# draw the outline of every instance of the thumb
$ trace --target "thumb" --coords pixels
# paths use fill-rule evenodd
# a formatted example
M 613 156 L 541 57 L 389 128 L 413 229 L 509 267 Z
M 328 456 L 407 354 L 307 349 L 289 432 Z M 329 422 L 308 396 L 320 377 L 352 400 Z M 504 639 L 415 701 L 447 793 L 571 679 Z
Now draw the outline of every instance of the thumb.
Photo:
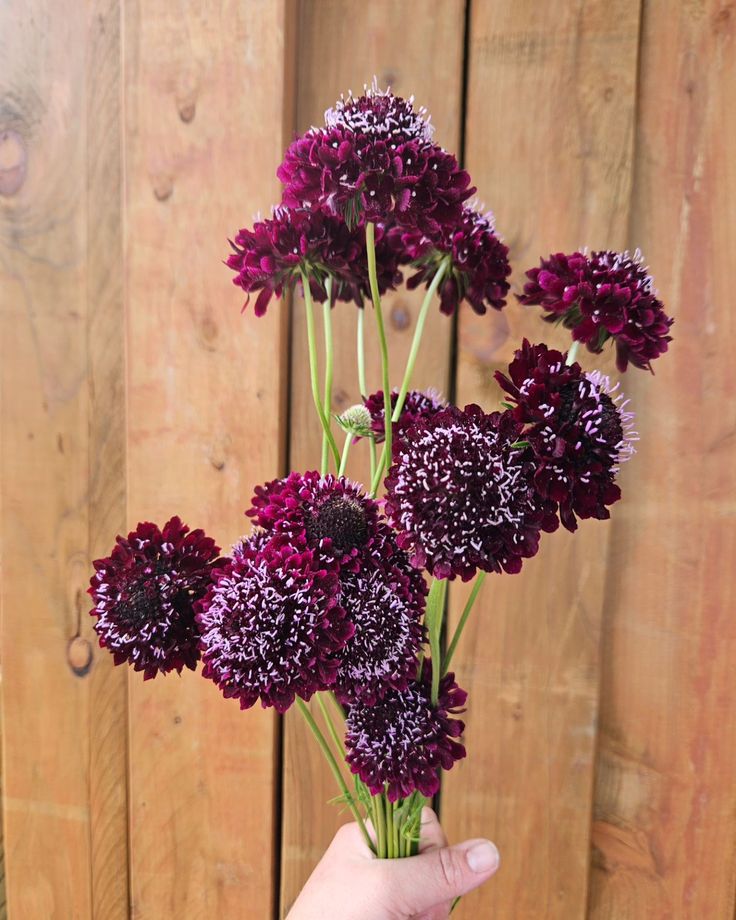
M 388 869 L 396 872 L 394 891 L 400 891 L 402 899 L 412 915 L 470 892 L 491 877 L 499 867 L 499 855 L 494 843 L 485 839 L 473 839 L 450 847 L 444 847 L 426 852 L 417 856 L 389 862 Z

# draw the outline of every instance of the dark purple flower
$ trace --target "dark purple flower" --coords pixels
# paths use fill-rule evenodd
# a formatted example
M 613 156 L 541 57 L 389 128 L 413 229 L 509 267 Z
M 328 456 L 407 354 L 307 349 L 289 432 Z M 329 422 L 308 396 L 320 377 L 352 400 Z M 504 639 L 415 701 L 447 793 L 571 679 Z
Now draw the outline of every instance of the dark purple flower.
M 551 322 L 562 322 L 565 327 L 572 330 L 573 339 L 585 343 L 592 353 L 600 353 L 605 342 L 610 338 L 615 341 L 617 364 L 620 371 L 625 371 L 629 363 L 637 367 L 651 370 L 651 361 L 667 351 L 671 337 L 668 333 L 673 320 L 665 314 L 663 305 L 654 291 L 652 279 L 642 261 L 641 253 L 637 250 L 635 254 L 600 251 L 590 253 L 554 254 L 526 273 L 529 280 L 518 298 L 521 303 L 541 306 L 546 312 L 544 319 Z
M 567 365 L 563 354 L 544 345 L 531 345 L 526 339 L 509 367 L 509 377 L 497 371 L 496 379 L 517 405 L 513 411 L 518 422 L 526 426 L 521 437 L 529 442 L 536 464 L 534 483 L 541 496 L 559 504 L 560 519 L 567 530 L 574 531 L 577 526 L 576 517 L 606 519 L 610 517 L 608 507 L 620 498 L 620 490 L 615 480 L 619 465 L 633 454 L 636 434 L 633 430 L 633 414 L 625 409 L 628 402 L 607 377 L 597 372 L 585 374 L 578 363 Z
M 402 225 L 418 227 L 428 234 L 438 234 L 446 225 L 458 223 L 462 212 L 462 203 L 474 193 L 468 174 L 460 169 L 454 156 L 427 141 L 413 140 L 398 143 L 355 132 L 341 125 L 328 128 L 313 128 L 290 145 L 277 173 L 284 186 L 283 202 L 290 207 L 322 209 L 342 217 L 351 228 L 363 220 L 377 222 L 391 218 Z
M 466 692 L 458 687 L 451 672 L 441 679 L 437 705 L 432 705 L 430 691 L 431 668 L 429 660 L 425 662 L 421 681 L 414 681 L 406 690 L 389 692 L 372 707 L 358 702 L 350 707 L 346 728 L 346 759 L 352 772 L 358 775 L 375 796 L 385 790 L 391 802 L 408 796 L 417 789 L 425 797 L 431 797 L 439 791 L 439 769 L 448 770 L 466 754 L 464 746 L 457 740 L 464 730 L 464 722 L 451 716 L 461 712 L 467 697 Z
M 354 634 L 341 652 L 336 689 L 342 699 L 350 703 L 357 699 L 370 706 L 389 690 L 405 690 L 416 676 L 417 656 L 424 639 L 424 631 L 421 622 L 424 611 L 427 588 L 423 576 L 410 565 L 407 555 L 397 545 L 394 531 L 385 524 L 380 524 L 379 539 L 372 552 L 370 563 L 364 565 L 359 573 L 343 572 L 340 577 L 340 601 L 355 628 Z
M 214 582 L 199 605 L 196 619 L 200 630 L 204 676 L 214 681 L 226 697 L 238 699 L 243 709 L 253 706 L 259 698 L 264 708 L 271 706 L 283 714 L 298 696 L 307 701 L 317 691 L 334 685 L 339 664 L 338 653 L 352 635 L 353 628 L 339 602 L 339 586 L 336 574 L 316 567 L 312 552 L 264 551 L 269 541 L 267 535 L 258 532 L 235 548 L 232 558 L 216 571 Z
M 558 522 L 548 503 L 539 497 L 533 485 L 534 467 L 528 452 L 513 446 L 519 439 L 522 426 L 509 412 L 485 414 L 478 406 L 470 405 L 463 410 L 451 405 L 428 419 L 420 419 L 394 442 L 392 465 L 386 479 L 386 515 L 399 532 L 398 544 L 410 552 L 412 564 L 439 578 L 472 578 L 478 570 L 514 573 L 520 571 L 523 559 L 536 555 L 541 530 L 554 530 Z
M 199 658 L 197 630 L 194 619 L 194 604 L 206 591 L 210 583 L 213 563 L 218 558 L 219 548 L 201 529 L 192 531 L 177 517 L 172 517 L 162 529 L 150 522 L 139 523 L 126 539 L 119 535 L 110 556 L 93 562 L 95 570 L 88 591 L 95 602 L 91 614 L 98 618 L 94 626 L 101 647 L 110 649 L 116 665 L 127 661 L 135 670 L 144 672 L 145 680 L 173 670 L 180 673 L 184 667 L 194 669 Z
M 508 248 L 497 236 L 492 214 L 483 214 L 466 205 L 458 224 L 444 226 L 441 234 L 433 238 L 424 234 L 418 229 L 394 228 L 391 232 L 392 237 L 400 236 L 403 260 L 411 262 L 418 270 L 407 282 L 409 289 L 424 284 L 429 286 L 443 260 L 449 260 L 449 264 L 439 288 L 441 312 L 451 316 L 461 301 L 466 300 L 477 314 L 485 314 L 488 306 L 499 311 L 505 306 L 509 286 L 508 277 L 511 272 L 508 256 Z
M 393 94 L 390 90 L 380 91 L 375 79 L 370 87 L 364 87 L 364 94 L 356 99 L 350 91 L 347 98 L 342 97 L 333 108 L 325 111 L 325 127 L 330 128 L 339 127 L 347 129 L 354 133 L 383 140 L 395 147 L 408 141 L 430 142 L 433 134 L 433 127 L 426 109 L 422 106 L 415 110 L 413 96 L 406 100 Z
M 331 475 L 321 476 L 315 471 L 303 473 L 292 472 L 284 479 L 275 480 L 256 488 L 251 508 L 245 513 L 267 532 L 274 547 L 298 553 L 313 552 L 321 565 L 341 571 L 345 569 L 360 573 L 362 562 L 371 552 L 378 538 L 378 505 L 374 500 L 367 497 L 360 486 L 343 477 L 337 478 Z
M 447 405 L 446 400 L 436 391 L 432 389 L 424 391 L 409 391 L 406 395 L 403 408 L 398 421 L 393 424 L 393 432 L 395 437 L 421 417 L 429 417 Z M 384 395 L 383 391 L 377 391 L 364 399 L 364 403 L 371 416 L 371 425 L 375 440 L 378 444 L 385 440 L 385 428 Z M 398 398 L 398 389 L 393 389 L 391 396 L 392 409 L 395 409 Z
M 264 315 L 272 296 L 280 297 L 300 282 L 303 271 L 310 277 L 310 289 L 315 300 L 322 303 L 327 297 L 327 277 L 333 278 L 332 300 L 354 301 L 361 306 L 369 291 L 365 231 L 363 226 L 350 230 L 340 218 L 320 211 L 279 207 L 274 210 L 271 218 L 256 222 L 253 229 L 241 229 L 231 244 L 234 250 L 225 263 L 238 274 L 232 281 L 249 293 L 244 308 L 252 292 L 259 291 L 255 306 L 256 316 Z M 376 232 L 376 260 L 379 289 L 382 294 L 399 284 L 402 279 L 398 266 L 399 255 L 395 246 L 387 240 L 383 225 L 378 225 Z

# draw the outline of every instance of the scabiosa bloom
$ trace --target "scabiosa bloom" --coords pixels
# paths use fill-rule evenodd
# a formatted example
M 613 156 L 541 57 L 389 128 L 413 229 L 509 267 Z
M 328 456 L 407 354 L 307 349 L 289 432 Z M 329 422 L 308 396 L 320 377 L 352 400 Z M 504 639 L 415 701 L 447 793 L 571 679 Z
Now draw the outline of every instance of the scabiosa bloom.
M 297 695 L 307 700 L 318 690 L 334 685 L 339 662 L 338 653 L 352 634 L 353 628 L 338 601 L 338 582 L 336 574 L 316 567 L 311 553 L 263 552 L 269 543 L 267 535 L 257 532 L 236 548 L 232 558 L 216 570 L 213 584 L 198 605 L 197 622 L 200 629 L 204 676 L 214 681 L 226 697 L 238 699 L 242 709 L 251 707 L 260 699 L 263 708 L 272 706 L 282 713 L 290 707 Z
M 638 249 L 632 257 L 628 252 L 595 251 L 589 254 L 577 252 L 570 255 L 554 254 L 526 273 L 529 280 L 518 298 L 521 303 L 541 306 L 548 314 L 543 318 L 554 323 L 560 321 L 572 331 L 573 340 L 584 342 L 592 353 L 600 353 L 605 342 L 610 338 L 615 341 L 617 366 L 622 373 L 630 363 L 636 367 L 651 370 L 651 361 L 667 351 L 671 337 L 668 333 L 673 321 L 666 313 L 654 290 L 652 279 L 643 263 L 641 254 Z
M 421 621 L 424 612 L 427 589 L 423 575 L 410 565 L 407 555 L 397 546 L 394 532 L 383 522 L 380 526 L 380 538 L 372 553 L 371 564 L 364 566 L 359 573 L 344 572 L 340 578 L 340 601 L 356 630 L 340 654 L 341 661 L 335 689 L 344 701 L 351 702 L 357 699 L 370 706 L 392 689 L 405 690 L 416 675 L 418 653 L 424 640 L 424 630 Z
M 483 214 L 471 207 L 465 206 L 458 224 L 444 226 L 441 234 L 435 238 L 424 235 L 420 230 L 396 228 L 391 231 L 394 236 L 400 235 L 404 261 L 410 261 L 419 270 L 407 280 L 407 287 L 414 288 L 422 284 L 429 286 L 444 259 L 450 261 L 439 288 L 441 311 L 450 316 L 465 299 L 477 314 L 486 314 L 487 306 L 500 311 L 505 305 L 509 286 L 508 277 L 511 272 L 508 256 L 508 248 L 497 235 L 492 212 Z
M 438 391 L 431 389 L 423 391 L 411 391 L 407 392 L 402 410 L 399 419 L 393 425 L 393 432 L 395 437 L 415 422 L 419 417 L 430 417 L 446 406 L 447 402 Z M 364 399 L 365 406 L 370 413 L 372 429 L 376 443 L 382 443 L 385 439 L 385 426 L 384 395 L 383 391 L 377 391 Z M 392 411 L 396 407 L 398 396 L 398 389 L 393 389 L 391 396 Z
M 347 752 L 346 760 L 352 772 L 358 775 L 374 795 L 386 790 L 389 801 L 405 798 L 416 790 L 429 798 L 439 791 L 439 769 L 448 770 L 466 754 L 463 744 L 457 740 L 464 730 L 464 722 L 451 716 L 461 712 L 467 697 L 466 692 L 458 687 L 451 672 L 441 679 L 437 705 L 432 705 L 430 687 L 431 662 L 425 661 L 421 681 L 414 681 L 407 690 L 389 692 L 373 706 L 357 703 L 349 708 L 345 740 Z
M 325 112 L 325 124 L 326 128 L 343 127 L 355 133 L 382 139 L 394 145 L 411 140 L 430 142 L 434 131 L 426 107 L 420 107 L 415 110 L 413 96 L 406 100 L 393 94 L 390 90 L 382 91 L 378 88 L 376 77 L 370 87 L 364 87 L 364 94 L 356 99 L 350 91 L 347 98 L 343 97 L 333 107 Z
M 284 185 L 283 202 L 291 207 L 324 209 L 344 217 L 350 227 L 362 219 L 375 222 L 393 215 L 398 222 L 436 232 L 459 219 L 462 203 L 474 193 L 468 174 L 459 168 L 456 158 L 431 142 L 431 132 L 424 111 L 415 112 L 411 103 L 373 88 L 357 100 L 350 98 L 327 111 L 325 128 L 312 128 L 289 146 L 277 174 Z
M 332 300 L 353 300 L 361 306 L 369 288 L 364 227 L 349 230 L 343 221 L 333 215 L 320 211 L 279 207 L 274 210 L 271 218 L 255 222 L 253 230 L 241 229 L 231 243 L 234 251 L 225 262 L 236 274 L 233 282 L 248 293 L 244 308 L 248 305 L 251 293 L 259 291 L 255 305 L 256 316 L 264 315 L 272 296 L 280 297 L 300 282 L 303 271 L 309 276 L 311 294 L 320 303 L 327 298 L 327 276 L 333 277 Z M 388 245 L 382 224 L 376 230 L 376 260 L 379 289 L 382 294 L 402 281 L 398 265 L 398 254 L 394 245 Z
M 633 414 L 626 409 L 628 402 L 607 377 L 597 372 L 585 374 L 578 363 L 567 365 L 563 354 L 544 345 L 532 345 L 526 339 L 509 367 L 509 377 L 497 371 L 496 379 L 516 404 L 513 412 L 516 419 L 526 425 L 522 437 L 529 442 L 536 459 L 535 485 L 541 496 L 559 504 L 560 519 L 567 530 L 574 531 L 577 526 L 576 517 L 606 519 L 610 516 L 608 507 L 620 498 L 620 490 L 615 480 L 620 464 L 633 454 L 636 435 L 633 429 Z
M 172 517 L 162 529 L 150 522 L 139 523 L 126 539 L 119 535 L 110 556 L 93 562 L 95 570 L 88 591 L 95 602 L 91 614 L 98 618 L 94 626 L 101 647 L 110 649 L 116 664 L 128 662 L 147 679 L 174 670 L 180 673 L 185 666 L 193 670 L 199 657 L 197 631 L 194 618 L 194 603 L 204 595 L 211 580 L 212 566 L 221 550 L 201 529 L 191 531 L 178 517 Z
M 331 475 L 322 476 L 314 470 L 304 473 L 291 472 L 285 479 L 276 480 L 256 488 L 251 508 L 245 513 L 269 534 L 272 546 L 301 553 L 311 551 L 319 558 L 320 564 L 340 571 L 344 569 L 359 572 L 364 558 L 370 553 L 378 538 L 378 504 L 366 496 L 360 486 L 343 477 L 337 478 Z
M 491 572 L 519 573 L 523 559 L 536 555 L 541 530 L 554 530 L 558 522 L 548 502 L 541 499 L 533 485 L 534 465 L 528 452 L 513 446 L 519 439 L 522 426 L 508 412 L 485 414 L 478 406 L 470 405 L 463 410 L 451 405 L 428 419 L 420 419 L 394 443 L 392 464 L 386 479 L 386 514 L 399 532 L 398 544 L 410 552 L 413 565 L 426 568 L 434 577 L 471 579 L 478 569 Z

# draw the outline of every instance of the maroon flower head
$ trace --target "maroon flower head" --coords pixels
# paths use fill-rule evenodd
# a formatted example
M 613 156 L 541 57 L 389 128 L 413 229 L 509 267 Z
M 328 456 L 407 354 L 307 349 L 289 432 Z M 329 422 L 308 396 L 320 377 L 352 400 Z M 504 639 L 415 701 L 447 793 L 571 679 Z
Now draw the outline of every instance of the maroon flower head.
M 218 557 L 219 547 L 199 529 L 192 531 L 177 517 L 172 517 L 162 529 L 150 522 L 141 523 L 125 538 L 119 535 L 110 556 L 93 562 L 95 570 L 88 591 L 95 602 L 91 614 L 97 618 L 94 628 L 98 635 L 100 647 L 110 649 L 116 665 L 127 661 L 135 670 L 144 672 L 145 680 L 173 670 L 180 673 L 185 666 L 193 670 L 199 657 L 197 631 L 194 618 L 194 604 L 206 591 L 210 583 L 213 563 Z
M 431 142 L 434 129 L 426 109 L 422 107 L 415 110 L 413 96 L 406 100 L 393 94 L 389 89 L 381 92 L 374 77 L 371 87 L 364 87 L 364 94 L 356 99 L 350 91 L 347 98 L 343 97 L 333 107 L 325 112 L 325 124 L 326 128 L 343 127 L 355 133 L 386 141 L 394 149 L 401 143 L 412 141 Z
M 526 339 L 509 367 L 509 376 L 497 372 L 496 379 L 516 404 L 513 412 L 517 421 L 526 426 L 521 437 L 528 441 L 535 458 L 535 486 L 542 497 L 559 504 L 560 520 L 569 531 L 577 528 L 576 517 L 606 519 L 610 516 L 608 507 L 620 498 L 620 490 L 615 480 L 620 464 L 633 454 L 636 434 L 633 430 L 633 414 L 626 409 L 628 402 L 607 377 L 597 372 L 585 374 L 578 363 L 567 365 L 563 354 L 544 345 L 531 345 Z
M 512 446 L 520 439 L 522 426 L 509 412 L 485 414 L 478 406 L 471 405 L 462 410 L 451 405 L 428 419 L 420 419 L 394 443 L 393 462 L 386 479 L 386 514 L 399 532 L 398 544 L 410 552 L 412 565 L 426 568 L 434 577 L 471 579 L 477 571 L 518 573 L 523 559 L 536 555 L 541 530 L 554 530 L 558 523 L 550 504 L 538 495 L 533 485 L 534 467 L 528 451 Z
M 500 311 L 505 305 L 509 286 L 508 277 L 511 272 L 508 256 L 508 248 L 496 234 L 492 213 L 483 214 L 473 208 L 465 206 L 458 224 L 444 226 L 440 235 L 434 238 L 424 234 L 418 229 L 397 228 L 391 231 L 393 237 L 400 236 L 404 261 L 409 261 L 419 270 L 406 282 L 409 289 L 424 284 L 428 287 L 443 261 L 447 261 L 448 266 L 439 288 L 441 312 L 451 315 L 465 299 L 477 314 L 486 314 L 487 306 Z
M 391 802 L 408 796 L 416 790 L 429 798 L 439 791 L 439 769 L 448 770 L 466 754 L 464 746 L 457 740 L 464 730 L 464 722 L 450 717 L 462 711 L 467 697 L 466 692 L 458 687 L 451 672 L 441 679 L 438 704 L 432 705 L 430 687 L 431 663 L 425 659 L 421 681 L 414 681 L 406 690 L 389 692 L 372 707 L 359 702 L 350 707 L 346 728 L 346 759 L 352 772 L 358 775 L 375 796 L 385 790 Z
M 241 229 L 231 244 L 234 250 L 225 263 L 237 274 L 232 281 L 248 293 L 247 305 L 252 292 L 259 291 L 254 310 L 258 317 L 264 314 L 272 297 L 279 297 L 299 283 L 304 272 L 309 276 L 311 293 L 320 303 L 327 299 L 327 280 L 330 275 L 333 279 L 332 300 L 353 300 L 361 306 L 369 290 L 365 234 L 364 228 L 349 230 L 341 219 L 318 210 L 279 208 L 274 209 L 271 218 L 256 222 L 253 229 Z M 397 250 L 385 238 L 383 226 L 378 226 L 376 234 L 376 256 L 379 288 L 382 294 L 401 282 Z
M 418 653 L 424 640 L 424 630 L 421 622 L 424 611 L 427 588 L 422 574 L 410 565 L 407 555 L 397 546 L 395 532 L 385 524 L 380 524 L 379 539 L 371 555 L 371 561 L 357 573 L 345 572 L 340 575 L 340 601 L 356 630 L 341 653 L 336 689 L 341 698 L 348 703 L 356 699 L 370 706 L 391 690 L 405 690 L 416 675 Z
M 297 554 L 264 550 L 269 542 L 267 535 L 257 532 L 237 547 L 232 558 L 216 571 L 214 582 L 198 606 L 197 623 L 200 629 L 204 676 L 214 681 L 226 697 L 238 699 L 243 710 L 252 706 L 260 699 L 263 708 L 272 706 L 282 713 L 292 705 L 296 696 L 307 700 L 317 691 L 334 685 L 339 662 L 338 654 L 354 630 L 338 600 L 339 588 L 336 574 L 316 567 L 312 553 Z
M 378 505 L 374 500 L 367 497 L 360 486 L 343 477 L 322 476 L 314 470 L 303 474 L 294 472 L 284 479 L 276 480 L 256 488 L 251 508 L 245 513 L 269 534 L 271 546 L 298 553 L 313 552 L 320 565 L 340 571 L 346 569 L 357 573 L 378 539 Z
M 406 395 L 403 408 L 399 418 L 393 425 L 392 430 L 395 438 L 409 427 L 420 417 L 430 417 L 447 405 L 447 401 L 436 391 L 431 389 L 423 391 L 409 391 Z M 376 443 L 382 443 L 385 439 L 385 426 L 384 395 L 383 391 L 377 391 L 364 399 L 364 403 L 371 416 L 371 425 Z M 393 389 L 391 396 L 391 405 L 394 410 L 398 399 L 398 389 Z
M 577 252 L 570 255 L 554 254 L 526 273 L 529 280 L 518 298 L 521 303 L 541 306 L 546 313 L 544 320 L 561 323 L 572 332 L 573 339 L 585 343 L 591 352 L 600 353 L 606 341 L 611 339 L 615 342 L 617 365 L 622 373 L 630 363 L 636 367 L 651 370 L 651 362 L 667 350 L 672 337 L 668 334 L 673 321 L 667 314 L 653 287 L 653 281 L 642 261 L 641 253 L 637 250 L 632 257 L 628 252 L 595 251 L 589 254 Z
M 341 122 L 330 127 L 313 128 L 291 143 L 276 174 L 284 185 L 283 202 L 290 207 L 320 209 L 341 216 L 350 228 L 363 221 L 382 221 L 390 218 L 403 225 L 417 227 L 429 234 L 439 234 L 444 226 L 457 224 L 462 212 L 462 203 L 474 194 L 468 174 L 460 169 L 454 156 L 423 139 L 386 138 L 375 132 L 368 134 L 357 132 Z

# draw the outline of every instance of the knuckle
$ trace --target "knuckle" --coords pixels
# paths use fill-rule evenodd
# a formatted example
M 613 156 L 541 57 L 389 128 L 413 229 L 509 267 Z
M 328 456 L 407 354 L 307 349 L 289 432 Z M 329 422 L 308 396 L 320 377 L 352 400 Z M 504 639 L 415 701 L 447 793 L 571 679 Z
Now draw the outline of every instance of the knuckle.
M 442 880 L 444 884 L 449 891 L 454 892 L 462 886 L 464 875 L 463 869 L 456 854 L 454 854 L 450 849 L 444 848 L 438 851 L 439 855 L 439 863 Z
M 343 825 L 337 830 L 333 839 L 333 844 L 340 847 L 345 847 L 352 842 L 355 836 L 355 829 L 354 825 L 348 824 Z

